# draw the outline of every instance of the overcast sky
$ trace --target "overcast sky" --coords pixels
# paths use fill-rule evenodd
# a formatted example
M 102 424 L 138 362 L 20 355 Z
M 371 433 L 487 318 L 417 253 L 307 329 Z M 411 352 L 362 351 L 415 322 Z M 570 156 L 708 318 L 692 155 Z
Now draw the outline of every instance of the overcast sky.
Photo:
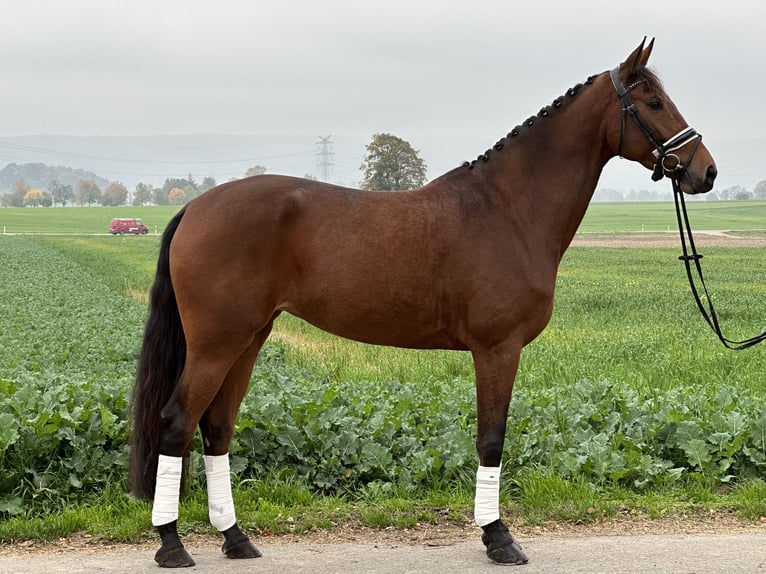
M 647 35 L 657 37 L 652 62 L 686 119 L 700 131 L 729 182 L 752 187 L 766 176 L 766 157 L 742 147 L 747 140 L 763 139 L 766 122 L 766 33 L 766 2 L 759 0 L 706 2 L 687 0 L 649 3 L 608 0 L 557 0 L 526 2 L 503 0 L 346 0 L 65 0 L 3 1 L 0 64 L 4 81 L 0 96 L 0 137 L 30 134 L 109 135 L 193 134 L 304 134 L 312 143 L 322 134 L 366 143 L 375 132 L 389 132 L 404 138 L 421 151 L 431 167 L 452 166 L 476 156 L 507 131 L 579 81 L 616 65 Z M 648 172 L 636 165 L 613 160 L 604 178 L 650 185 Z M 362 155 L 364 148 L 338 151 Z

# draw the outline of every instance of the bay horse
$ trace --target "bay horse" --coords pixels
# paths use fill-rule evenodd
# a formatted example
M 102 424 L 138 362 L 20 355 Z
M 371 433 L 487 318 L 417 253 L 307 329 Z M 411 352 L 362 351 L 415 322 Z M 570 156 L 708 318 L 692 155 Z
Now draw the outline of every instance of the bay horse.
M 522 564 L 528 559 L 499 516 L 499 481 L 508 407 L 522 348 L 542 333 L 552 314 L 557 268 L 583 217 L 606 162 L 618 155 L 653 169 L 655 179 L 667 174 L 689 195 L 710 191 L 718 170 L 697 132 L 688 126 L 655 74 L 646 67 L 654 43 L 643 41 L 616 69 L 587 78 L 516 128 L 485 153 L 416 190 L 384 193 L 356 190 L 294 177 L 263 175 L 225 183 L 190 201 L 168 224 L 162 239 L 132 399 L 133 421 L 130 488 L 137 497 L 153 500 L 152 521 L 162 540 L 154 560 L 166 568 L 194 565 L 176 530 L 182 462 L 198 425 L 202 432 L 211 524 L 224 534 L 223 553 L 230 558 L 252 558 L 262 555 L 238 526 L 231 492 L 228 450 L 240 402 L 247 391 L 254 363 L 279 313 L 289 312 L 328 332 L 365 343 L 420 349 L 469 350 L 474 361 L 478 419 L 476 445 L 479 461 L 474 512 L 489 559 L 499 563 Z

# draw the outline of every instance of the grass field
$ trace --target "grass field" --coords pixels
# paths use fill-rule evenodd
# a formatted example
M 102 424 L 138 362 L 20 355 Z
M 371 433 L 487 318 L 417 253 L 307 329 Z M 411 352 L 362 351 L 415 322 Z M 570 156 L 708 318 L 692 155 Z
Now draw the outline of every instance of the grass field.
M 550 519 L 584 521 L 611 517 L 627 507 L 650 516 L 718 508 L 733 509 L 749 520 L 766 514 L 766 376 L 766 346 L 739 353 L 724 350 L 697 314 L 675 249 L 571 248 L 561 264 L 554 315 L 549 328 L 524 351 L 509 419 L 503 499 L 505 510 L 533 524 Z M 438 509 L 452 508 L 451 520 L 468 520 L 476 460 L 472 442 L 475 423 L 472 366 L 468 353 L 415 351 L 362 345 L 325 334 L 295 318 L 283 314 L 253 376 L 252 388 L 243 405 L 231 459 L 240 482 L 236 494 L 244 527 L 278 532 L 320 527 L 350 519 L 376 526 L 405 526 L 437 519 Z M 160 237 L 35 236 L 0 238 L 3 259 L 0 332 L 0 439 L 0 517 L 0 539 L 57 537 L 79 529 L 115 539 L 141 538 L 148 524 L 148 506 L 125 497 L 120 484 L 127 430 L 126 401 Z M 718 248 L 705 250 L 706 273 L 726 334 L 735 339 L 764 330 L 766 274 L 762 248 Z M 177 208 L 147 208 L 101 217 L 107 208 L 0 209 L 0 223 L 39 233 L 101 233 L 111 216 L 138 216 L 161 229 Z M 593 231 L 608 232 L 612 221 L 674 217 L 671 204 L 595 204 L 585 220 Z M 708 229 L 755 229 L 765 202 L 741 202 L 756 211 L 740 211 L 740 206 L 715 202 L 691 204 L 692 218 L 703 207 Z M 205 498 L 197 489 L 181 511 L 189 528 L 205 528 Z
M 0 208 L 0 231 L 4 233 L 102 234 L 108 234 L 109 223 L 112 218 L 127 218 L 136 217 L 141 218 L 152 234 L 160 234 L 171 217 L 179 210 L 179 206 L 148 206 L 132 207 L 128 206 L 110 207 L 81 207 L 21 208 Z
M 71 233 L 102 234 L 107 232 L 110 219 L 116 217 L 141 217 L 152 233 L 162 232 L 167 222 L 178 210 L 179 206 L 147 206 L 137 207 L 122 206 L 118 207 L 62 208 L 0 208 L 0 231 L 7 233 Z M 579 229 L 579 233 L 622 233 L 671 231 L 677 228 L 673 204 L 665 202 L 621 202 L 617 203 L 592 203 Z M 766 201 L 732 201 L 722 202 L 688 201 L 688 208 L 694 229 L 745 231 L 751 230 L 766 231 Z
M 590 205 L 578 233 L 608 233 L 665 232 L 677 229 L 676 217 L 673 203 L 665 202 L 621 202 L 617 203 L 594 203 Z M 759 231 L 766 231 L 766 201 L 701 201 L 687 201 L 687 206 L 693 229 L 704 230 Z

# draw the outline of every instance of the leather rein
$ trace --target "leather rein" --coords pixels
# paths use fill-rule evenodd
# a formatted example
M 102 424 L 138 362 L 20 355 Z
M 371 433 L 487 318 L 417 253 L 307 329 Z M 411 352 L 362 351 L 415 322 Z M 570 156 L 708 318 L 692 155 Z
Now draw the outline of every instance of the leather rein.
M 696 249 L 680 183 L 681 179 L 687 170 L 700 143 L 702 136 L 693 128 L 687 127 L 663 143 L 658 139 L 638 112 L 629 95 L 631 91 L 641 84 L 645 80 L 638 80 L 626 88 L 619 79 L 619 67 L 610 71 L 610 77 L 622 104 L 620 138 L 618 154 L 622 157 L 623 142 L 625 131 L 626 118 L 629 113 L 639 128 L 655 149 L 653 153 L 656 160 L 652 176 L 652 181 L 660 181 L 666 174 L 671 179 L 678 225 L 683 255 L 678 258 L 684 262 L 690 287 L 700 313 L 725 347 L 734 350 L 742 350 L 766 340 L 766 333 L 739 341 L 730 340 L 723 335 L 712 300 L 705 283 L 700 262 L 703 257 Z M 692 149 L 686 161 L 682 163 L 674 152 L 694 140 Z M 695 281 L 695 273 L 699 283 L 699 289 Z

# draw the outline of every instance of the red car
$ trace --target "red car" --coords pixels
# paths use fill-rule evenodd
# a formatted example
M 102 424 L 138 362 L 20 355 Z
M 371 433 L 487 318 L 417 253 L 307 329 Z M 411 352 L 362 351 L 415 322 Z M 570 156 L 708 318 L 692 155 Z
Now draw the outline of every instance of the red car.
M 141 235 L 149 233 L 148 227 L 143 224 L 141 218 L 115 218 L 110 221 L 109 232 L 114 235 L 132 234 Z

